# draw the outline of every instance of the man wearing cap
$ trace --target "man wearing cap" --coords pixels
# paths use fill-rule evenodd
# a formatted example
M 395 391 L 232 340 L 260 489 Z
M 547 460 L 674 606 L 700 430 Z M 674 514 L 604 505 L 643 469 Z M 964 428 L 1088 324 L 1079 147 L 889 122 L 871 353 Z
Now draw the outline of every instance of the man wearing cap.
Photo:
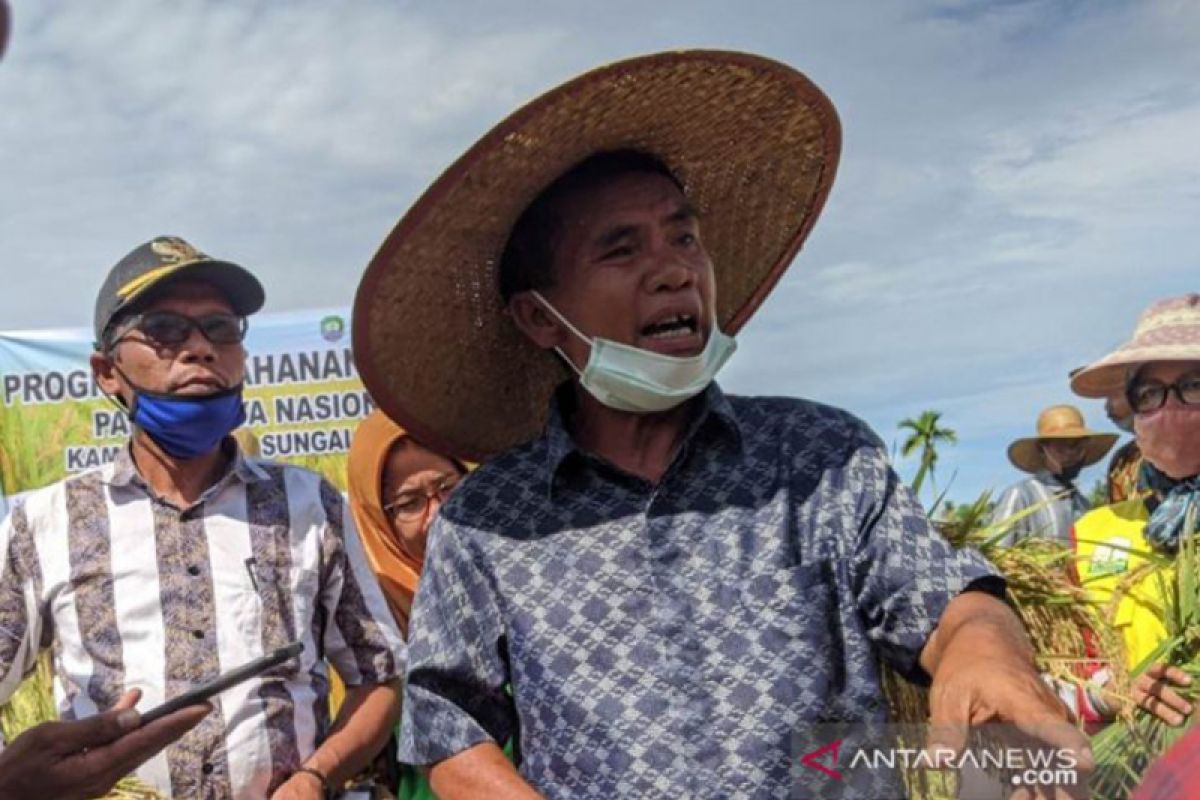
M 143 711 L 297 639 L 304 653 L 212 698 L 213 711 L 181 739 L 137 769 L 137 776 L 167 797 L 316 799 L 357 771 L 380 749 L 396 718 L 405 649 L 359 544 L 340 494 L 319 476 L 302 468 L 264 463 L 243 457 L 230 433 L 245 420 L 241 395 L 244 374 L 246 318 L 264 304 L 263 288 L 251 274 L 235 264 L 211 259 L 176 237 L 160 237 L 133 250 L 111 270 L 96 301 L 93 373 L 100 388 L 129 414 L 135 433 L 113 463 L 31 493 L 0 527 L 0 552 L 7 554 L 0 575 L 0 697 L 8 698 L 43 647 L 52 646 L 60 715 L 66 719 L 86 718 L 114 706 L 126 691 L 139 690 Z M 339 718 L 329 725 L 327 660 L 351 686 Z
M 1195 523 L 1200 506 L 1200 293 L 1155 302 L 1141 315 L 1132 340 L 1073 376 L 1072 391 L 1084 397 L 1099 398 L 1122 394 L 1132 411 L 1135 435 L 1143 460 L 1140 483 L 1147 491 L 1125 501 L 1095 509 L 1079 519 L 1073 532 L 1078 557 L 1076 561 L 1081 581 L 1102 604 L 1121 593 L 1113 622 L 1125 642 L 1129 669 L 1147 661 L 1169 637 L 1164 617 L 1173 604 L 1165 598 L 1174 582 L 1174 567 L 1165 572 L 1149 570 L 1148 552 L 1171 560 L 1178 554 L 1182 538 L 1196 534 L 1185 525 Z M 1193 683 L 1187 674 L 1167 660 L 1155 663 L 1135 678 L 1131 694 L 1136 705 L 1174 725 L 1182 724 L 1195 708 L 1176 689 Z
M 1071 525 L 1090 508 L 1090 503 L 1073 483 L 1083 468 L 1099 462 L 1112 447 L 1118 437 L 1114 434 L 1100 433 L 1089 430 L 1080 411 L 1072 405 L 1057 405 L 1045 409 L 1038 415 L 1036 436 L 1018 439 L 1007 448 L 1010 463 L 1030 476 L 1005 490 L 998 500 L 992 518 L 999 523 L 1030 509 L 1025 515 L 1011 523 L 1003 543 L 1008 546 L 1027 537 L 1037 537 L 1069 545 Z
M 431 785 L 441 798 L 788 797 L 797 783 L 804 731 L 825 722 L 884 720 L 878 658 L 916 682 L 933 678 L 933 717 L 947 723 L 1020 718 L 1032 724 L 1059 722 L 1064 712 L 1033 670 L 1031 648 L 1018 621 L 999 598 L 1004 582 L 977 553 L 955 551 L 932 531 L 914 498 L 889 468 L 880 439 L 848 413 L 803 400 L 729 397 L 712 380 L 736 347 L 734 337 L 799 250 L 831 186 L 841 135 L 833 106 L 806 78 L 781 64 L 741 54 L 684 51 L 636 59 L 587 74 L 527 105 L 486 136 L 432 186 L 385 242 L 360 284 L 354 316 L 356 363 L 381 407 L 422 440 L 467 459 L 488 458 L 443 507 L 433 527 L 413 619 L 400 758 L 430 768 Z M 505 762 L 498 745 L 516 732 L 520 746 L 520 773 Z M 802 778 L 830 781 L 812 769 Z M 1073 732 L 1064 744 L 1084 748 Z

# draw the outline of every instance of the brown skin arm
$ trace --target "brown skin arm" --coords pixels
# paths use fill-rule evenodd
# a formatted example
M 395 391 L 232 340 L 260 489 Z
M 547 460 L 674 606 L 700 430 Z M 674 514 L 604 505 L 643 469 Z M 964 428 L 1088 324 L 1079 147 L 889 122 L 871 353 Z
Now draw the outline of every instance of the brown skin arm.
M 1069 712 L 1041 679 L 1035 667 L 1033 648 L 1019 619 L 1007 605 L 989 594 L 974 591 L 963 593 L 951 601 L 920 656 L 920 664 L 933 679 L 930 691 L 931 728 L 926 747 L 959 752 L 965 746 L 968 726 L 986 723 L 1008 723 L 1026 736 L 1050 746 L 1073 752 L 1082 773 L 1090 772 L 1094 762 L 1087 738 L 1071 724 Z M 1087 783 L 1081 779 L 1080 790 Z
M 140 690 L 128 691 L 110 711 L 80 720 L 43 723 L 21 734 L 0 755 L 0 800 L 25 800 L 36 796 L 70 800 L 103 796 L 122 778 L 200 722 L 213 709 L 209 704 L 187 707 L 142 727 L 137 712 L 132 710 L 140 697 Z
M 429 771 L 430 787 L 440 800 L 467 800 L 484 797 L 494 800 L 541 800 L 542 796 L 526 783 L 496 744 L 488 742 L 476 745 L 432 766 Z
M 399 719 L 401 708 L 401 680 L 384 684 L 349 687 L 329 736 L 318 750 L 304 762 L 304 766 L 316 769 L 326 776 L 331 787 L 340 786 L 369 764 L 383 747 Z M 297 772 L 272 794 L 272 800 L 305 800 L 312 798 L 319 800 L 323 795 L 319 780 L 313 774 Z

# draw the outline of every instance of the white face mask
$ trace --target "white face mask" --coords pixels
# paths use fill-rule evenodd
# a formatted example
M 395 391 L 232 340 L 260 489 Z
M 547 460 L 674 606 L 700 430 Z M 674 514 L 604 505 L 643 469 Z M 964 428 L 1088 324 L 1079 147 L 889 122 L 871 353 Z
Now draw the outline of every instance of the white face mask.
M 599 337 L 587 337 L 552 306 L 539 292 L 532 291 L 546 308 L 576 336 L 591 347 L 588 362 L 581 371 L 560 348 L 554 348 L 579 376 L 581 384 L 599 402 L 613 409 L 634 413 L 655 413 L 673 408 L 705 390 L 736 349 L 737 341 L 725 334 L 714 324 L 703 351 L 695 356 L 679 357 L 668 356 Z

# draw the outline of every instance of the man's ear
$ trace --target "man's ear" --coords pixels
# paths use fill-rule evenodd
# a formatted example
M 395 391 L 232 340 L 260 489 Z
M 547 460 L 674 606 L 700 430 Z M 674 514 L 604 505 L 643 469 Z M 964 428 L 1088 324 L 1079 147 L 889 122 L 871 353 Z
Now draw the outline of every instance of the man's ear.
M 94 379 L 101 390 L 110 397 L 123 399 L 122 393 L 123 383 L 115 371 L 112 357 L 97 351 L 92 353 L 89 360 Z
M 562 324 L 549 313 L 542 302 L 530 291 L 523 291 L 513 295 L 509 302 L 508 311 L 518 328 L 536 345 L 543 350 L 563 346 L 568 336 Z

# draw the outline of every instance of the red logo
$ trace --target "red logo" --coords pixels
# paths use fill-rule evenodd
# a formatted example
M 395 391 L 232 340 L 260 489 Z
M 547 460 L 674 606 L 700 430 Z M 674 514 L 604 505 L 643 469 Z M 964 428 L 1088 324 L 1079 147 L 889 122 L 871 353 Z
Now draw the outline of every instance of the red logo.
M 842 781 L 842 774 L 836 769 L 840 748 L 843 740 L 839 739 L 828 744 L 801 757 L 800 761 L 804 766 L 818 771 L 831 778 Z M 820 762 L 826 758 L 828 754 L 828 765 Z

